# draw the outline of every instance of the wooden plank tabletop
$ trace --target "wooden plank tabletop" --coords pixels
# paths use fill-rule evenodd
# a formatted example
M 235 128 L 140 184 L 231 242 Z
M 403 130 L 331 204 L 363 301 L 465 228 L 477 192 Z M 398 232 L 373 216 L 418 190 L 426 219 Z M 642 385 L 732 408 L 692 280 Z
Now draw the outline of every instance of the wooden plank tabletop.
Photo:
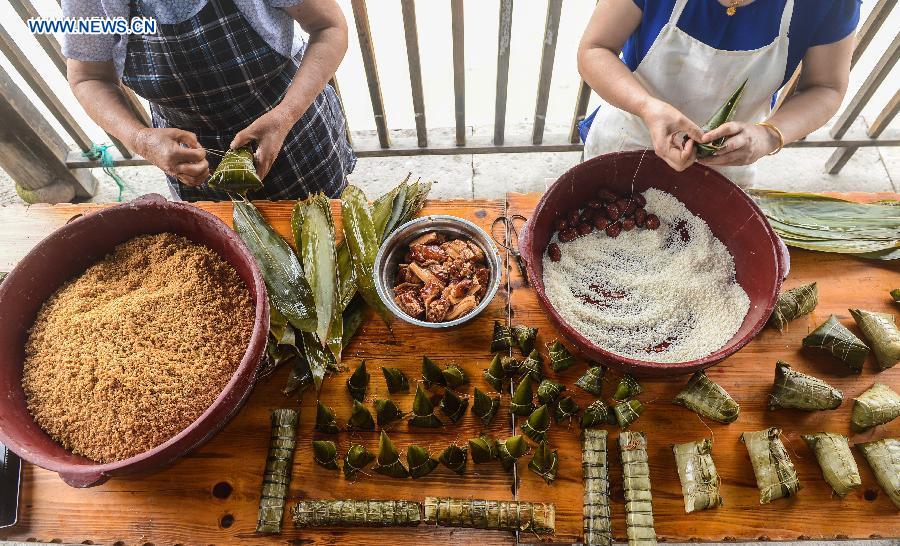
M 646 392 L 639 397 L 648 409 L 632 428 L 648 433 L 657 533 L 666 540 L 730 540 L 900 537 L 900 515 L 879 488 L 860 454 L 855 453 L 864 484 L 843 500 L 833 497 L 800 433 L 828 430 L 849 434 L 850 400 L 878 380 L 900 389 L 900 370 L 878 373 L 871 358 L 860 377 L 843 374 L 840 363 L 799 351 L 800 339 L 833 311 L 856 332 L 846 309 L 851 306 L 896 313 L 885 292 L 900 280 L 897 265 L 792 250 L 792 271 L 786 287 L 818 280 L 821 304 L 813 314 L 795 321 L 784 335 L 768 329 L 743 350 L 709 372 L 743 405 L 740 419 L 729 426 L 700 421 L 696 415 L 669 402 L 687 377 L 643 382 Z M 173 465 L 150 476 L 118 478 L 86 491 L 69 488 L 55 474 L 26 464 L 20 524 L 0 532 L 0 539 L 135 544 L 324 543 L 512 543 L 518 538 L 509 533 L 433 528 L 358 530 L 295 530 L 287 518 L 282 536 L 258 537 L 253 531 L 269 432 L 268 413 L 275 408 L 296 406 L 298 399 L 280 394 L 289 370 L 283 368 L 259 384 L 238 416 L 206 445 Z M 554 502 L 557 509 L 557 532 L 551 541 L 568 544 L 581 540 L 581 456 L 578 427 L 552 426 L 549 439 L 561 457 L 558 481 L 548 486 L 526 468 L 530 455 L 521 458 L 516 481 L 496 464 L 469 465 L 466 476 L 457 476 L 442 466 L 421 480 L 394 480 L 370 472 L 355 483 L 313 464 L 310 448 L 316 396 L 307 392 L 301 403 L 301 426 L 288 507 L 302 498 L 424 498 L 425 494 Z M 471 394 L 473 385 L 488 390 L 480 373 L 491 357 L 488 349 L 493 319 L 539 326 L 539 347 L 556 335 L 513 266 L 496 299 L 478 319 L 454 331 L 436 334 L 395 322 L 393 338 L 378 320 L 370 317 L 347 350 L 344 365 L 353 367 L 365 357 L 372 377 L 366 403 L 387 393 L 379 366 L 401 367 L 412 379 L 420 376 L 421 355 L 428 354 L 440 364 L 454 362 L 464 368 L 473 382 L 462 391 Z M 745 447 L 736 440 L 741 432 L 774 425 L 781 426 L 804 487 L 796 497 L 761 506 Z M 685 515 L 670 443 L 714 436 L 713 455 L 723 481 L 723 508 Z M 784 410 L 770 412 L 764 408 L 777 358 L 789 361 L 795 368 L 820 376 L 844 391 L 846 403 L 836 411 L 810 414 Z M 41 238 L 73 216 L 97 207 L 92 204 L 0 208 L 0 270 L 7 270 Z M 431 201 L 425 210 L 462 216 L 486 228 L 504 209 L 529 216 L 539 196 L 512 194 L 504 201 Z M 440 430 L 408 432 L 405 422 L 389 432 L 399 451 L 416 442 L 437 453 L 453 440 L 462 443 L 482 430 L 469 413 L 460 423 Z M 616 539 L 624 538 L 624 505 L 614 428 L 610 440 L 613 522 Z M 344 386 L 348 371 L 326 380 L 321 397 L 343 421 L 349 416 L 350 400 Z M 257 204 L 276 229 L 287 235 L 291 202 Z M 343 454 L 351 442 L 377 447 L 376 433 L 345 433 L 334 438 Z M 507 395 L 489 433 L 500 438 L 512 434 Z M 559 377 L 584 407 L 593 398 L 571 386 L 585 367 L 580 364 Z M 851 438 L 851 443 L 900 434 L 897 422 Z M 201 203 L 201 207 L 230 222 L 230 203 Z M 227 498 L 217 498 L 212 490 L 223 482 L 232 489 Z M 392 395 L 405 410 L 411 406 L 411 395 Z M 618 375 L 609 373 L 606 397 L 613 387 Z M 537 538 L 523 533 L 518 540 L 531 543 Z

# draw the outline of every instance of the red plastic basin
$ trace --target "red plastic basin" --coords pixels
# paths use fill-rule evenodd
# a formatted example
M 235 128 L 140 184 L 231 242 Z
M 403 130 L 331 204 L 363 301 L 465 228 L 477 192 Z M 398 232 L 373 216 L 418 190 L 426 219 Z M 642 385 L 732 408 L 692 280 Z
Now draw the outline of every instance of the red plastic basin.
M 736 185 L 714 170 L 697 164 L 682 172 L 675 172 L 652 152 L 633 151 L 602 155 L 578 165 L 561 176 L 543 196 L 525 227 L 519 250 L 526 262 L 530 281 L 540 304 L 558 330 L 587 358 L 633 374 L 645 376 L 668 376 L 690 373 L 714 365 L 740 349 L 758 334 L 768 320 L 789 267 L 787 250 L 752 199 Z M 631 192 L 633 188 L 638 193 L 652 187 L 668 192 L 683 202 L 692 213 L 706 221 L 714 235 L 726 245 L 735 260 L 736 279 L 750 299 L 750 308 L 737 332 L 721 349 L 701 359 L 674 363 L 657 363 L 624 357 L 608 352 L 576 331 L 560 316 L 546 298 L 543 281 L 543 256 L 553 234 L 553 224 L 557 218 L 568 211 L 580 208 L 603 187 L 620 194 Z
M 257 369 L 265 350 L 269 325 L 269 310 L 265 285 L 254 258 L 235 232 L 215 216 L 187 204 L 170 202 L 158 195 L 148 195 L 127 203 L 85 215 L 72 221 L 45 238 L 14 268 L 0 285 L 0 383 L 0 441 L 26 461 L 55 472 L 68 484 L 75 487 L 88 487 L 101 484 L 112 476 L 153 471 L 178 459 L 211 438 L 237 411 L 252 389 Z M 211 406 L 188 427 L 166 442 L 144 453 L 113 463 L 101 464 L 68 452 L 38 426 L 27 409 L 21 379 L 27 333 L 44 301 L 63 284 L 109 253 L 119 244 L 139 235 L 165 232 L 180 234 L 215 251 L 233 266 L 248 288 L 255 305 L 255 321 L 250 343 L 235 373 Z

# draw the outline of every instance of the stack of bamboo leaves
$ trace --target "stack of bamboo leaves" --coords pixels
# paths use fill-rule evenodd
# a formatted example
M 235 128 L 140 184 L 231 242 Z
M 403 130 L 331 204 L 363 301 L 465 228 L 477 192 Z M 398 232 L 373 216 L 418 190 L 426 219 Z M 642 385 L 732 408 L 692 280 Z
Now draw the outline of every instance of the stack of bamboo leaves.
M 775 231 L 788 246 L 824 252 L 844 253 L 871 259 L 890 260 L 900 258 L 900 201 L 883 201 L 867 204 L 857 203 L 834 197 L 805 193 L 797 193 L 766 190 L 754 190 L 753 196 Z

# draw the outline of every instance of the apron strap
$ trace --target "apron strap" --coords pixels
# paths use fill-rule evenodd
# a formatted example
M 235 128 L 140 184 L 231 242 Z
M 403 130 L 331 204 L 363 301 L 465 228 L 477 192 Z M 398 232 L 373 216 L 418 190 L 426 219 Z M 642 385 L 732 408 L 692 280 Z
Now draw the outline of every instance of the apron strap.
M 787 36 L 791 22 L 794 9 L 794 0 L 786 0 L 785 8 L 782 15 L 780 28 L 779 33 L 779 37 L 783 37 Z
M 670 16 L 668 24 L 672 26 L 676 26 L 687 3 L 687 0 L 677 0 Z

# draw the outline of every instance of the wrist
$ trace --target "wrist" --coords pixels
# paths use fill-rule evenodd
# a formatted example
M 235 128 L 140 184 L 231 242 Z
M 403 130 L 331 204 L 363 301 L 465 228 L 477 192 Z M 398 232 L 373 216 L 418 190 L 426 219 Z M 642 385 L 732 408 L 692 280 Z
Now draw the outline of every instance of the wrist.
M 147 143 L 152 129 L 147 127 L 143 127 L 133 130 L 128 139 L 125 141 L 129 148 L 136 153 L 146 159 L 147 157 Z
M 290 130 L 299 120 L 303 113 L 295 113 L 293 109 L 283 103 L 281 103 L 274 107 L 269 113 L 278 128 L 282 133 L 287 134 Z
M 654 109 L 655 104 L 659 102 L 657 99 L 648 94 L 639 100 L 634 113 L 636 115 L 646 122 L 647 118 L 649 112 Z
M 762 131 L 765 136 L 765 145 L 764 147 L 765 155 L 773 155 L 781 151 L 785 143 L 783 135 L 779 128 L 772 123 L 763 121 L 755 125 Z

